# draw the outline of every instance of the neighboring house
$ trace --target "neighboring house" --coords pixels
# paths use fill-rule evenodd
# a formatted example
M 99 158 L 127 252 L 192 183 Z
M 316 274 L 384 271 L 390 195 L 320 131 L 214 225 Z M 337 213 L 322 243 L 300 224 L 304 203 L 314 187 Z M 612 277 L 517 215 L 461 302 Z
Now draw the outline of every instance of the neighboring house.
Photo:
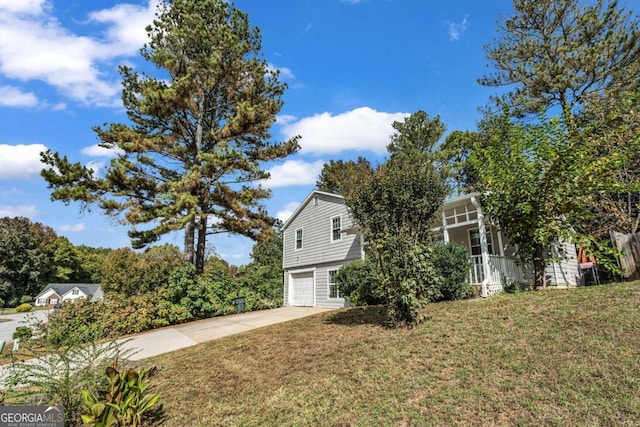
M 345 301 L 332 277 L 340 267 L 363 257 L 363 240 L 349 214 L 342 196 L 313 190 L 282 227 L 283 237 L 284 305 L 335 307 L 344 307 Z M 480 193 L 472 193 L 446 201 L 442 211 L 442 224 L 435 227 L 441 241 L 462 244 L 466 249 L 471 259 L 470 283 L 479 286 L 483 297 L 501 291 L 508 283 L 531 281 L 532 267 L 517 265 L 515 255 L 516 249 L 496 226 L 486 220 L 479 202 Z M 565 258 L 560 261 L 548 263 L 545 276 L 548 287 L 575 287 L 579 281 L 580 274 L 574 245 L 566 243 L 552 254 L 556 259 Z
M 103 298 L 103 293 L 100 284 L 59 283 L 50 283 L 35 297 L 35 306 L 55 305 L 62 302 L 74 300 L 91 296 L 93 300 Z

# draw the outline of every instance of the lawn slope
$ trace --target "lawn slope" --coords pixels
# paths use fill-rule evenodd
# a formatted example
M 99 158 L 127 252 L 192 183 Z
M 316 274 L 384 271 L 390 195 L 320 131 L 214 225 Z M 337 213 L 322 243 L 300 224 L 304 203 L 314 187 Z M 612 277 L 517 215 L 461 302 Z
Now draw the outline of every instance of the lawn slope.
M 428 320 L 413 330 L 385 330 L 381 309 L 373 307 L 334 311 L 222 339 L 152 359 L 159 369 L 153 380 L 162 399 L 168 426 L 262 425 L 297 426 L 519 425 L 640 425 L 640 282 L 583 288 L 496 296 L 489 299 L 429 305 L 425 311 Z

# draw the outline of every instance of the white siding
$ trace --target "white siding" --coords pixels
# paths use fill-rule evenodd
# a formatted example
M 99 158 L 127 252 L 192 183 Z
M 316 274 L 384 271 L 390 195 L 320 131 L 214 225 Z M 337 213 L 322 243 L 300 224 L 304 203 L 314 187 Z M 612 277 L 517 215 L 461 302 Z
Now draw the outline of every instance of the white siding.
M 563 244 L 561 250 L 556 252 L 559 256 L 560 255 L 565 257 L 560 261 L 546 264 L 545 279 L 547 283 L 547 286 L 564 288 L 562 287 L 576 287 L 579 283 L 579 267 L 577 259 L 577 253 L 573 244 L 568 242 Z

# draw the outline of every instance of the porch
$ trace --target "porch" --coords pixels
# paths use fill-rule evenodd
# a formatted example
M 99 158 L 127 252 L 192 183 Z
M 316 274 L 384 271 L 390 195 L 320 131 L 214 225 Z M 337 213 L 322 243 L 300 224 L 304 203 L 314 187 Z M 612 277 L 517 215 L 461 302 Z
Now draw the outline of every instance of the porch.
M 456 243 L 465 247 L 470 257 L 471 265 L 469 276 L 469 283 L 480 287 L 482 296 L 487 297 L 495 293 L 502 291 L 505 285 L 515 282 L 524 282 L 527 278 L 520 265 L 516 263 L 515 248 L 497 227 L 486 220 L 479 202 L 479 193 L 472 193 L 449 200 L 445 203 L 442 213 L 442 222 L 438 228 L 440 232 L 441 240 L 445 243 Z
M 488 255 L 489 269 L 488 279 L 486 283 L 487 293 L 489 295 L 502 291 L 507 284 L 515 282 L 525 282 L 525 275 L 520 265 L 518 265 L 515 258 L 495 255 Z M 469 283 L 481 287 L 486 276 L 483 266 L 482 255 L 475 255 L 470 257 L 471 263 L 471 269 L 469 275 Z

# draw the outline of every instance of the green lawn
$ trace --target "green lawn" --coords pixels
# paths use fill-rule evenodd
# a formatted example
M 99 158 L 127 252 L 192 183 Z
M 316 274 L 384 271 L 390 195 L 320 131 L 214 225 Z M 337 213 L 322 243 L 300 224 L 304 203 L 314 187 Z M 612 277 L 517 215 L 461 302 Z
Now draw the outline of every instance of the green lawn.
M 640 283 L 496 296 L 490 299 L 434 304 L 424 310 L 429 319 L 413 330 L 385 330 L 380 308 L 339 310 L 207 343 L 150 360 L 159 368 L 152 381 L 163 402 L 168 426 L 263 426 L 301 426 L 526 425 L 591 426 L 602 425 L 640 425 Z

